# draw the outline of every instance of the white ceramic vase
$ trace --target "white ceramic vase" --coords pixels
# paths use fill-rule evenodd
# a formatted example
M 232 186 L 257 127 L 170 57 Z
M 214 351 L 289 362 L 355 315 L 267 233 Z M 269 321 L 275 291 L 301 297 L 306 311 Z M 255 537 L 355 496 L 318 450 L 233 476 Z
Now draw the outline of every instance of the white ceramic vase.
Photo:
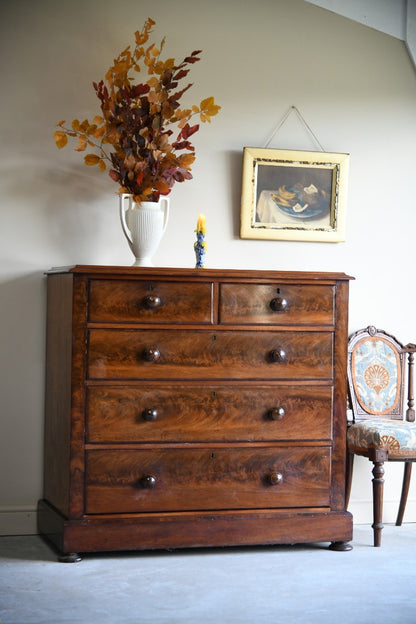
M 169 214 L 169 199 L 161 196 L 158 202 L 147 202 L 137 203 L 133 201 L 132 195 L 124 193 L 120 195 L 120 217 L 123 230 L 135 259 L 133 266 L 153 266 L 151 258 L 158 248 L 166 228 Z

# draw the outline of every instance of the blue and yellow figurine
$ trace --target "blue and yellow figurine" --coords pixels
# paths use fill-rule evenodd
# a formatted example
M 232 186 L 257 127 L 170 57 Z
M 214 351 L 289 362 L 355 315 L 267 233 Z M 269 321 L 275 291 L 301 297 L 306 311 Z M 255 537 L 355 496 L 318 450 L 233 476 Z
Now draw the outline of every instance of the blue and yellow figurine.
M 196 257 L 196 263 L 195 268 L 205 268 L 205 263 L 206 247 L 207 245 L 205 241 L 206 229 L 206 218 L 204 214 L 199 214 L 198 217 L 197 226 L 195 231 L 196 233 L 197 240 L 194 244 L 194 248 Z

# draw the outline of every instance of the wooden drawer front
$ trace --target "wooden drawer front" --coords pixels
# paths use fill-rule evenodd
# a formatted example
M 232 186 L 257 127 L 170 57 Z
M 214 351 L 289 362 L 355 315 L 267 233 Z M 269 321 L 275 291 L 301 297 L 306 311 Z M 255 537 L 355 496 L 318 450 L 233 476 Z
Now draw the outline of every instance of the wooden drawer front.
M 113 387 L 97 386 L 89 388 L 87 400 L 87 440 L 93 443 L 128 442 L 247 441 L 299 440 L 331 440 L 332 387 L 272 387 L 260 386 L 246 387 L 207 385 L 201 387 L 172 385 L 129 387 Z
M 86 513 L 126 513 L 133 512 L 257 508 L 302 507 L 320 507 L 329 505 L 330 493 L 330 448 L 301 448 L 291 449 L 263 447 L 251 448 L 244 447 L 232 449 L 207 448 L 154 450 L 114 450 L 88 451 L 87 458 L 86 498 Z
M 90 331 L 89 340 L 88 374 L 91 379 L 129 379 L 176 378 L 189 379 L 193 378 L 274 379 L 289 379 L 298 378 L 309 379 L 332 378 L 333 336 L 328 332 L 285 332 L 221 331 L 217 332 L 182 330 L 123 330 L 97 329 Z
M 91 280 L 89 288 L 89 321 L 94 322 L 141 322 L 198 323 L 212 323 L 212 285 L 208 283 L 195 283 L 157 282 L 118 280 Z
M 332 324 L 334 320 L 334 287 L 329 285 L 303 286 L 268 285 L 227 284 L 220 285 L 220 322 L 246 324 L 252 323 L 263 324 Z

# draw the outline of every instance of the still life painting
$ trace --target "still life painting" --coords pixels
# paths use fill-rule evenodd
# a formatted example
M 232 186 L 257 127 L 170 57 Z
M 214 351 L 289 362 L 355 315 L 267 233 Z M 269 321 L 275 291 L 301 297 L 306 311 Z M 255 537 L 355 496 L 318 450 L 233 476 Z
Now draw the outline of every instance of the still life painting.
M 241 238 L 311 241 L 338 242 L 345 240 L 345 205 L 349 155 L 321 152 L 312 152 L 245 147 L 243 157 L 242 200 L 241 205 Z

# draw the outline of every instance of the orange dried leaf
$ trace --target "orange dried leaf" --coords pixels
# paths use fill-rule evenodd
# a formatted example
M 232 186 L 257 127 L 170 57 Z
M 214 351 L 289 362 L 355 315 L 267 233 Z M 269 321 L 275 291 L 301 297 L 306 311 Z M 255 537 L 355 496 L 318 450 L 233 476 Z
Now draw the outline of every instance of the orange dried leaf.
M 84 161 L 86 165 L 91 166 L 98 164 L 101 160 L 99 156 L 95 154 L 88 154 L 84 157 Z M 105 169 L 105 164 L 104 167 Z
M 203 100 L 202 99 L 200 106 L 201 110 L 209 116 L 213 116 L 217 114 L 221 107 L 219 106 L 214 103 L 214 97 L 212 96 Z
M 169 193 L 170 189 L 169 185 L 168 185 L 164 179 L 157 179 L 154 184 L 154 188 L 160 192 L 161 194 L 165 194 Z
M 180 163 L 181 167 L 182 167 L 189 170 L 191 169 L 191 166 L 195 160 L 195 154 L 181 154 L 178 159 Z
M 164 63 L 164 68 L 168 70 L 172 70 L 175 65 L 175 59 L 173 58 L 168 58 Z
M 148 86 L 152 88 L 156 88 L 159 84 L 159 80 L 154 76 L 147 81 Z
M 106 169 L 106 165 L 104 161 L 105 160 L 100 159 L 99 163 L 98 164 L 101 171 L 105 171 Z
M 149 102 L 155 104 L 160 103 L 160 95 L 155 91 L 150 91 L 148 94 L 147 98 Z
M 93 123 L 97 125 L 101 125 L 104 121 L 103 117 L 99 115 L 96 115 L 93 120 Z
M 94 131 L 93 135 L 94 137 L 99 139 L 102 138 L 105 132 L 105 126 L 98 128 Z
M 89 124 L 88 119 L 86 119 L 80 124 L 79 129 L 82 132 L 86 132 L 89 126 Z
M 76 148 L 74 149 L 77 151 L 83 151 L 86 149 L 87 143 L 87 139 L 85 135 L 80 135 L 78 138 L 78 143 Z
M 56 143 L 56 146 L 60 149 L 64 147 L 67 143 L 68 139 L 65 132 L 64 131 L 57 130 L 54 134 L 54 139 Z

